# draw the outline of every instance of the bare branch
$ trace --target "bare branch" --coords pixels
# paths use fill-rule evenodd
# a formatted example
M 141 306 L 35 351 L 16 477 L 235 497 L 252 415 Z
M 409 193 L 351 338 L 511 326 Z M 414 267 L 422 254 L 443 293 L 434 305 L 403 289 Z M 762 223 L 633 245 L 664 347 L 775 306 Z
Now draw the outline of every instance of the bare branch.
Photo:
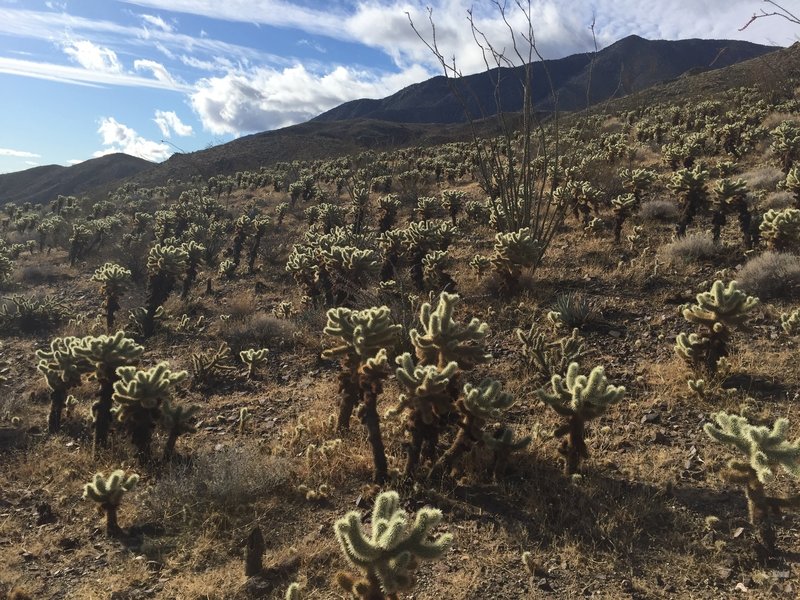
M 753 22 L 766 17 L 779 17 L 795 24 L 800 25 L 800 18 L 773 0 L 762 0 L 766 3 L 774 7 L 776 10 L 769 12 L 762 9 L 759 14 L 753 14 L 746 24 L 739 29 L 739 31 L 743 31 L 749 27 Z

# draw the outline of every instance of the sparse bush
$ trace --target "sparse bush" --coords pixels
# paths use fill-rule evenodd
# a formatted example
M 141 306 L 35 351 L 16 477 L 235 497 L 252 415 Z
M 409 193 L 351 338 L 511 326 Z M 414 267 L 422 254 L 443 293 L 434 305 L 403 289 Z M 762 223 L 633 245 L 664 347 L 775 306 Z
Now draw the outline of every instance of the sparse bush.
M 552 310 L 548 312 L 547 318 L 555 327 L 564 327 L 570 330 L 579 329 L 596 321 L 598 317 L 598 313 L 593 302 L 592 302 L 582 295 L 574 292 L 569 293 L 558 296 L 552 307 Z
M 767 166 L 763 166 L 746 172 L 741 176 L 747 183 L 748 188 L 754 190 L 774 191 L 776 187 L 784 178 L 784 174 L 777 168 Z
M 715 258 L 720 255 L 722 248 L 714 242 L 713 236 L 707 233 L 696 233 L 675 240 L 665 245 L 661 250 L 664 257 L 672 264 L 679 263 L 687 264 L 704 260 L 710 260 Z
M 779 298 L 793 298 L 800 295 L 800 257 L 794 254 L 774 252 L 765 252 L 750 259 L 738 272 L 737 279 L 744 290 L 765 300 Z
M 219 331 L 220 337 L 227 342 L 236 354 L 247 348 L 278 348 L 292 342 L 296 328 L 295 324 L 290 320 L 278 318 L 264 311 L 258 311 L 238 320 L 231 319 L 222 324 Z
M 639 219 L 648 222 L 673 223 L 677 220 L 679 213 L 676 203 L 665 200 L 655 199 L 643 202 L 638 212 Z

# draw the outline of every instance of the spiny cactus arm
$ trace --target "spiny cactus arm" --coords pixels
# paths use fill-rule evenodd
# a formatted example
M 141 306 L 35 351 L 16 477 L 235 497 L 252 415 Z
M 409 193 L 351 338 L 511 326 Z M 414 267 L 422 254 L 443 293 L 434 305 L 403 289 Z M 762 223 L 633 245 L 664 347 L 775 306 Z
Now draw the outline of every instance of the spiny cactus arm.
M 410 553 L 414 556 L 423 560 L 434 560 L 439 557 L 451 546 L 453 539 L 452 534 L 446 533 L 434 539 L 430 539 L 431 531 L 442 521 L 442 514 L 440 510 L 428 507 L 419 510 L 416 514 L 414 524 L 407 538 L 401 543 L 396 545 L 395 549 Z M 403 525 L 405 529 L 405 517 Z
M 174 431 L 179 435 L 186 433 L 194 433 L 196 430 L 193 420 L 201 408 L 196 405 L 185 405 L 177 404 L 173 405 L 171 401 L 167 397 L 161 405 L 162 422 L 165 428 L 170 431 Z
M 389 371 L 387 349 L 381 348 L 374 357 L 367 358 L 361 365 L 360 370 L 363 376 L 368 379 L 380 379 L 386 376 Z
M 463 386 L 463 403 L 468 412 L 477 417 L 485 420 L 496 418 L 505 410 L 511 407 L 516 402 L 512 394 L 502 391 L 500 382 L 486 377 L 477 386 L 467 383 Z
M 114 470 L 106 479 L 103 473 L 96 473 L 93 478 L 92 482 L 85 484 L 83 498 L 90 499 L 100 504 L 106 504 L 110 506 L 118 506 L 125 492 L 130 491 L 135 488 L 139 480 L 139 475 L 135 474 L 126 475 L 125 471 L 121 470 Z
M 790 425 L 788 419 L 777 418 L 772 429 L 751 434 L 755 441 L 763 451 L 769 464 L 778 464 L 794 478 L 800 478 L 800 438 L 791 443 L 787 440 Z
M 334 528 L 337 539 L 347 559 L 355 566 L 365 570 L 380 557 L 381 550 L 365 537 L 361 524 L 361 515 L 355 511 L 351 511 L 336 522 Z
M 150 409 L 170 394 L 174 386 L 188 377 L 188 371 L 170 371 L 168 362 L 162 362 L 147 370 L 139 370 L 131 366 L 118 367 L 116 371 L 118 379 L 114 384 L 114 399 L 122 405 L 137 404 Z
M 493 434 L 489 432 L 484 432 L 483 436 L 483 440 L 487 447 L 496 452 L 509 453 L 522 449 L 528 446 L 532 440 L 531 436 L 524 436 L 520 438 L 514 439 L 514 431 L 508 427 L 503 427 L 500 431 Z

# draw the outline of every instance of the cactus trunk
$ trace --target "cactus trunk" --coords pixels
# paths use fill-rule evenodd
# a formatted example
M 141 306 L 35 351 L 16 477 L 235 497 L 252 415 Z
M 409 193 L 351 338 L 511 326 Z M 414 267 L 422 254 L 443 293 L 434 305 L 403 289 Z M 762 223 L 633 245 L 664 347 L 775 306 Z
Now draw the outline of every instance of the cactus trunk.
M 339 384 L 340 400 L 337 427 L 337 431 L 345 431 L 349 429 L 351 416 L 354 409 L 360 399 L 360 388 L 358 380 L 357 365 L 348 363 L 345 367 L 339 374 Z
M 577 473 L 581 458 L 588 458 L 588 450 L 585 441 L 585 421 L 576 415 L 571 418 L 569 422 L 568 442 L 564 451 L 565 459 L 565 475 L 570 476 Z
M 113 385 L 114 381 L 111 377 L 103 377 L 100 382 L 101 386 L 98 396 L 98 400 L 95 406 L 95 410 L 94 451 L 96 452 L 98 448 L 106 446 L 112 420 L 111 408 L 112 408 Z
M 48 433 L 56 433 L 60 431 L 62 414 L 65 404 L 67 396 L 67 392 L 66 389 L 58 389 L 52 391 L 50 395 L 51 403 L 48 418 Z
M 110 334 L 114 326 L 115 316 L 116 311 L 120 308 L 120 304 L 116 295 L 109 295 L 106 299 L 105 307 L 106 311 L 106 322 L 107 330 Z
M 104 503 L 101 507 L 105 514 L 106 520 L 106 532 L 109 537 L 113 537 L 118 535 L 121 533 L 121 529 L 118 524 L 117 514 L 118 510 L 118 506 L 108 503 Z
M 362 422 L 366 428 L 368 433 L 368 437 L 372 450 L 374 466 L 374 470 L 373 479 L 375 484 L 381 484 L 385 483 L 388 477 L 388 466 L 383 442 L 380 427 L 379 419 L 377 411 L 377 399 L 382 390 L 382 386 L 380 381 L 376 381 L 365 391 L 363 404 L 360 416 Z

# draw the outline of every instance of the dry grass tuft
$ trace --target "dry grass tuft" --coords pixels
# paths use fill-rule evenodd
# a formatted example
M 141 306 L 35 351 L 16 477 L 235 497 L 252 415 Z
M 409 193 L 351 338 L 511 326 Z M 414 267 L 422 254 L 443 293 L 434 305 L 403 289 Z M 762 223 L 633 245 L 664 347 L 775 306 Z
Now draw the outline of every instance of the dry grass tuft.
M 661 249 L 661 253 L 670 264 L 682 263 L 685 264 L 694 263 L 699 261 L 712 259 L 720 255 L 722 251 L 721 247 L 713 241 L 711 234 L 705 233 L 695 233 L 675 240 L 666 245 Z
M 793 254 L 767 251 L 749 260 L 739 271 L 737 278 L 742 288 L 750 294 L 758 296 L 762 300 L 777 298 L 791 299 L 800 295 L 800 257 Z

